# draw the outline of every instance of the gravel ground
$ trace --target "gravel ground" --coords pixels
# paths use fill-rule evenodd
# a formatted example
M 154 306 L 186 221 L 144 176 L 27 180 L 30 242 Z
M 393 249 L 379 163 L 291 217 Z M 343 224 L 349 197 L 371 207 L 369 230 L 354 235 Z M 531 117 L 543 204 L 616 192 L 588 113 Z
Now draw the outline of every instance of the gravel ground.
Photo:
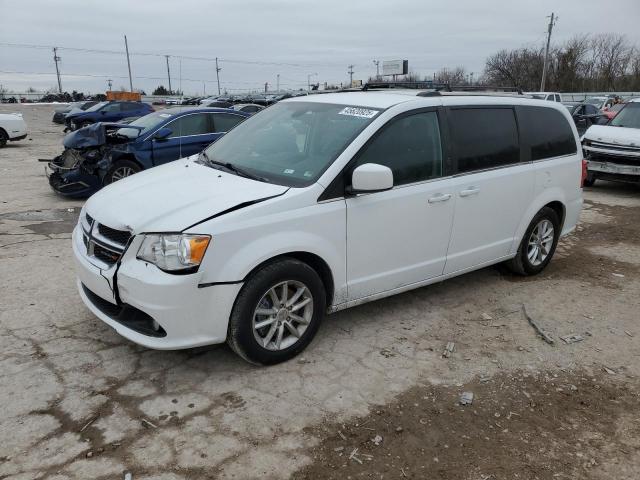
M 113 479 L 130 470 L 134 479 L 365 478 L 423 478 L 473 480 L 526 479 L 640 479 L 640 346 L 640 188 L 601 181 L 585 192 L 585 208 L 577 231 L 563 239 L 549 268 L 538 277 L 521 279 L 494 267 L 328 316 L 317 337 L 301 358 L 270 368 L 251 367 L 222 346 L 172 352 L 147 350 L 122 339 L 85 309 L 76 292 L 69 237 L 82 202 L 58 197 L 51 191 L 38 158 L 50 158 L 61 150 L 62 128 L 50 122 L 53 106 L 0 105 L 0 112 L 22 111 L 31 131 L 29 138 L 0 150 L 0 417 L 0 479 Z M 523 315 L 522 307 L 556 339 L 551 346 L 538 337 Z M 458 406 L 459 395 L 466 391 L 474 393 L 473 405 Z M 559 337 L 579 333 L 584 340 L 567 345 Z M 448 341 L 456 345 L 448 359 L 441 355 Z

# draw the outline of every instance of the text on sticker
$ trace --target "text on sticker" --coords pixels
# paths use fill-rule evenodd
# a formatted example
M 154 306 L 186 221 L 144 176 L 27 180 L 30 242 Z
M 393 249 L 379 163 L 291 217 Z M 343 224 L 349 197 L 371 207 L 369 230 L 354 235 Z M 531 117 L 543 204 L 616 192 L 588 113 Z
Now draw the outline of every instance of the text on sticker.
M 372 118 L 379 112 L 376 110 L 374 110 L 356 107 L 346 107 L 338 114 L 352 116 L 363 118 Z

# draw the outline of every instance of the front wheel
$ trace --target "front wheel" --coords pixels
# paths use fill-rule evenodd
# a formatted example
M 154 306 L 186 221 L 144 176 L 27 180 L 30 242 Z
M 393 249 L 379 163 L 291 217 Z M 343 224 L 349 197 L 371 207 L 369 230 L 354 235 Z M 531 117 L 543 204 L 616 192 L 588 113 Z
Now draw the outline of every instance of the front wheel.
M 512 259 L 506 262 L 507 267 L 515 273 L 526 276 L 535 275 L 541 272 L 549 263 L 555 251 L 558 241 L 560 233 L 560 220 L 556 212 L 549 207 L 544 207 L 535 216 L 527 229 L 518 249 L 516 256 Z
M 110 184 L 139 172 L 141 170 L 140 166 L 136 163 L 130 160 L 118 160 L 114 165 L 107 173 L 104 179 L 104 184 L 106 185 Z
M 2 148 L 6 146 L 8 141 L 8 135 L 6 134 L 4 130 L 0 129 L 0 148 Z
M 227 341 L 232 349 L 244 359 L 254 364 L 269 365 L 278 363 L 291 359 L 307 347 L 315 335 L 323 318 L 326 305 L 326 294 L 322 281 L 316 271 L 307 264 L 292 258 L 283 258 L 262 268 L 250 277 L 238 295 L 230 318 Z

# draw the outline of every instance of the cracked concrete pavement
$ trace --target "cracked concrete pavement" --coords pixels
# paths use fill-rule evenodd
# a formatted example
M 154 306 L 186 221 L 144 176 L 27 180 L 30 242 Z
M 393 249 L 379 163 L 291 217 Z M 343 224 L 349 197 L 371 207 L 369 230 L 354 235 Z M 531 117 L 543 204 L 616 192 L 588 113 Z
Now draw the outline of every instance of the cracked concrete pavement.
M 548 270 L 536 278 L 514 278 L 496 267 L 328 316 L 311 347 L 294 361 L 262 369 L 245 363 L 224 345 L 174 352 L 147 350 L 120 337 L 86 310 L 76 292 L 69 237 L 83 201 L 59 198 L 50 189 L 38 158 L 50 158 L 61 150 L 62 128 L 50 122 L 52 106 L 0 105 L 0 111 L 22 111 L 29 126 L 29 138 L 0 150 L 0 438 L 0 479 L 113 479 L 130 470 L 136 480 L 285 478 L 314 461 L 310 453 L 322 440 L 313 427 L 328 421 L 343 421 L 368 413 L 370 406 L 384 404 L 417 384 L 441 385 L 462 383 L 477 377 L 520 371 L 581 369 L 597 373 L 611 368 L 617 381 L 637 385 L 640 363 L 638 312 L 640 308 L 640 188 L 603 182 L 585 192 L 586 205 L 578 231 L 563 240 Z M 522 316 L 521 306 L 557 338 L 554 347 L 542 342 Z M 558 337 L 574 333 L 582 334 L 586 340 L 566 346 Z M 450 341 L 456 343 L 452 358 L 442 358 L 443 347 Z

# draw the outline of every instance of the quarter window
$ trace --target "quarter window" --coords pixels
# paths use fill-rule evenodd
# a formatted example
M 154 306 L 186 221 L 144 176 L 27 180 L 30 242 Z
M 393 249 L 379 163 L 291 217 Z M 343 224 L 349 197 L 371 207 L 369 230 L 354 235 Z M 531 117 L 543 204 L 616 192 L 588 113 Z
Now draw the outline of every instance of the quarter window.
M 227 132 L 240 123 L 246 118 L 244 116 L 238 115 L 219 113 L 221 114 L 213 114 L 214 126 L 214 132 L 219 133 Z
M 368 144 L 360 155 L 354 167 L 367 163 L 379 164 L 389 167 L 393 173 L 394 185 L 400 185 L 422 181 L 441 176 L 442 172 L 442 153 L 437 113 L 433 112 L 423 112 L 404 117 L 394 121 L 387 126 Z
M 575 138 L 569 123 L 561 113 L 553 108 L 535 107 L 526 106 L 519 109 L 519 119 L 523 133 L 530 147 L 531 160 L 538 160 L 566 155 L 575 154 L 577 149 Z
M 172 131 L 168 138 L 172 138 L 195 135 L 200 135 L 208 133 L 208 124 L 206 115 L 202 114 L 191 114 L 179 118 L 167 125 Z
M 462 108 L 450 110 L 450 122 L 453 141 L 457 158 L 457 172 L 462 173 L 504 166 L 518 163 L 520 158 L 518 132 L 513 110 L 509 108 Z

